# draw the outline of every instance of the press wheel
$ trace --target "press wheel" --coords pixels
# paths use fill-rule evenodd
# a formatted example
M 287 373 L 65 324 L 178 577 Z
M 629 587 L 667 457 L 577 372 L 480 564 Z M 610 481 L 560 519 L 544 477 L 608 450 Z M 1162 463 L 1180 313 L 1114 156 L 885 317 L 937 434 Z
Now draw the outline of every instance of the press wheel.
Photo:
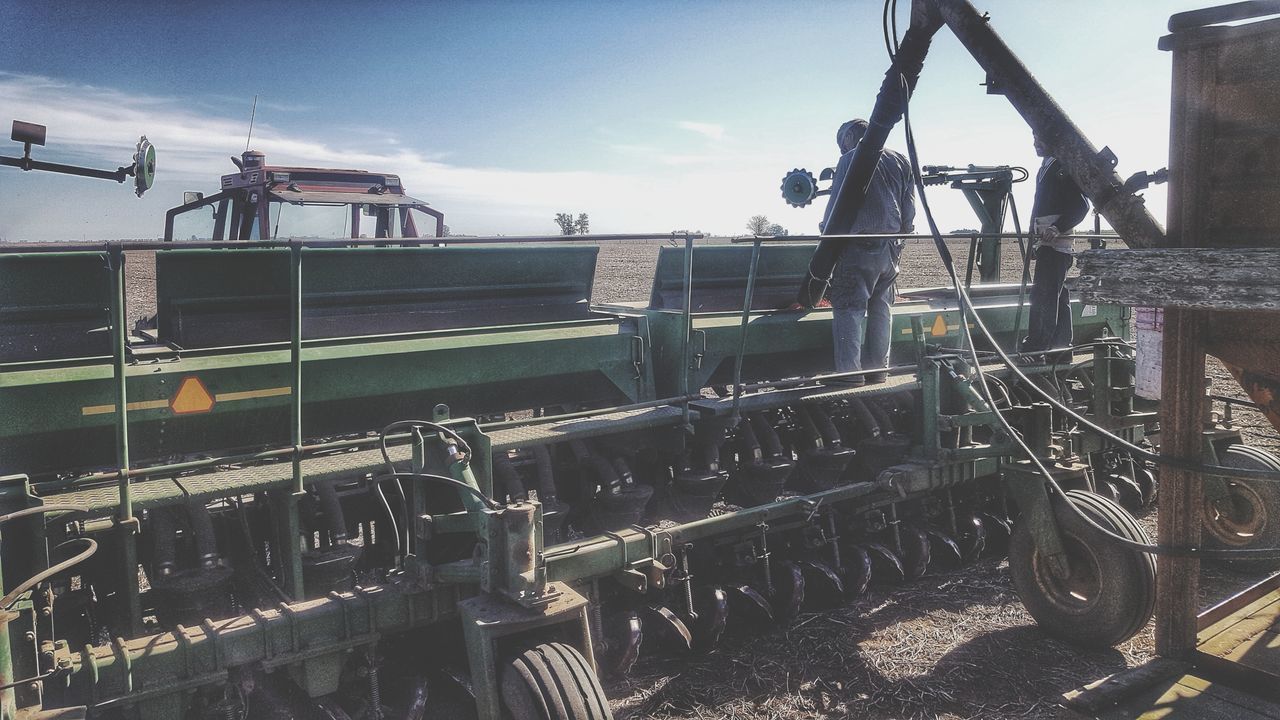
M 1072 644 L 1093 648 L 1113 646 L 1135 635 L 1152 616 L 1155 597 L 1155 562 L 1149 554 L 1120 546 L 1067 507 L 1064 498 L 1054 496 L 1054 513 L 1070 569 L 1068 578 L 1058 578 L 1036 545 L 1025 515 L 1015 526 L 1010 545 L 1009 564 L 1015 588 L 1025 607 L 1046 634 Z M 1151 540 L 1132 516 L 1113 500 L 1081 490 L 1070 490 L 1065 494 L 1075 507 L 1099 525 L 1128 540 L 1148 544 Z
M 561 643 L 543 643 L 525 650 L 512 658 L 502 672 L 501 691 L 504 706 L 513 720 L 612 720 L 612 714 L 599 680 L 582 655 L 574 647 Z
M 1228 495 L 1225 499 L 1212 500 L 1206 497 L 1204 511 L 1203 542 L 1206 547 L 1216 549 L 1270 548 L 1280 546 L 1280 487 L 1276 483 L 1235 478 L 1222 478 L 1226 482 Z M 1220 455 L 1219 463 L 1227 467 L 1255 470 L 1280 471 L 1280 460 L 1270 453 L 1248 445 L 1232 444 Z M 1273 559 L 1232 561 L 1235 566 L 1261 567 L 1277 565 L 1280 561 Z

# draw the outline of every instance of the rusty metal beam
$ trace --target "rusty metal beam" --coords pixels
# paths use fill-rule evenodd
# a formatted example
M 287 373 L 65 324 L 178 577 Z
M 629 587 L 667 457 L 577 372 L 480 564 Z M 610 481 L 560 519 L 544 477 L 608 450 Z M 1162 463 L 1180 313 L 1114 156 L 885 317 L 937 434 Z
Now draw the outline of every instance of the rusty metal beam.
M 1165 244 L 1165 232 L 1147 210 L 1141 197 L 1124 188 L 1122 178 L 1114 171 L 1112 161 L 1101 155 L 1080 130 L 990 26 L 989 21 L 966 0 L 931 0 L 947 25 L 987 74 L 993 91 L 1004 95 L 1064 167 L 1128 246 L 1134 248 L 1158 247 Z

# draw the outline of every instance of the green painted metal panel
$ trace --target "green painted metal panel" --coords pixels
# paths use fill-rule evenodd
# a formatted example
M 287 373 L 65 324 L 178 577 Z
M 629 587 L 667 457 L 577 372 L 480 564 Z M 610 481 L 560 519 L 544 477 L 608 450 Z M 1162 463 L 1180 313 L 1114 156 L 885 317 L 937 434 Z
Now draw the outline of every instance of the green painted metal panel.
M 595 246 L 521 246 L 467 247 L 368 247 L 303 249 L 303 336 L 312 339 L 587 318 L 598 250 Z M 288 249 L 166 250 L 157 254 L 157 296 L 160 338 L 188 348 L 270 342 L 289 338 L 290 265 Z
M 749 269 L 752 246 L 745 244 L 726 245 L 695 245 L 693 252 L 692 306 L 695 312 L 723 311 L 742 308 Z M 761 247 L 755 291 L 753 295 L 753 309 L 775 309 L 789 305 L 795 298 L 797 289 L 807 274 L 809 261 L 817 244 L 775 244 Z M 685 248 L 681 247 L 662 247 L 659 252 L 650 298 L 650 309 L 683 310 L 684 259 Z
M 634 363 L 637 344 L 648 342 L 647 320 L 641 316 L 606 316 L 583 321 L 422 333 L 370 340 L 307 341 L 303 349 L 303 425 L 309 437 L 370 430 L 399 419 L 430 416 L 435 403 L 446 403 L 459 415 L 479 415 L 568 403 L 611 405 L 655 399 L 648 366 Z M 136 460 L 186 453 L 290 442 L 289 410 L 291 385 L 288 347 L 267 349 L 231 349 L 190 352 L 166 362 L 132 364 L 127 368 L 131 453 Z M 111 465 L 114 457 L 114 398 L 109 361 L 0 371 L 0 472 L 43 472 L 53 469 Z M 197 377 L 215 401 L 209 411 L 178 415 L 169 407 L 185 378 Z
M 743 382 L 834 372 L 830 309 L 806 311 L 766 313 L 753 312 L 749 320 L 743 367 Z M 741 329 L 741 312 L 696 313 L 693 319 L 690 383 L 694 387 L 732 383 L 734 359 L 738 351 Z M 950 347 L 962 347 L 961 315 L 954 300 L 935 299 L 894 304 L 890 364 L 915 362 L 911 318 L 920 318 L 928 343 Z M 648 310 L 654 341 L 654 373 L 659 397 L 678 395 L 681 355 L 682 314 L 678 311 Z M 1074 298 L 1071 304 L 1077 342 L 1086 341 L 1106 334 L 1127 335 L 1128 309 L 1112 305 L 1087 305 Z M 988 328 L 1005 349 L 1010 349 L 1015 334 L 1013 324 L 1017 315 L 1017 293 L 973 299 Z M 1024 305 L 1020 323 L 1025 333 L 1028 311 Z
M 111 279 L 103 254 L 91 252 L 60 252 L 0 255 L 0 362 L 17 362 L 58 358 L 101 356 L 111 353 L 111 337 L 108 331 Z

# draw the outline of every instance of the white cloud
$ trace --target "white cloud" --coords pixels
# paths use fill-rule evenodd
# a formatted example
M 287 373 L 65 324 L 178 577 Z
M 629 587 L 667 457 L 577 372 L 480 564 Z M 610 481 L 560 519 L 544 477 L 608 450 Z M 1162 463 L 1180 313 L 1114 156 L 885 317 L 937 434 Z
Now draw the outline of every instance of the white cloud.
M 725 126 L 718 124 L 683 120 L 678 122 L 678 126 L 683 129 L 699 134 L 711 140 L 718 141 L 725 139 Z

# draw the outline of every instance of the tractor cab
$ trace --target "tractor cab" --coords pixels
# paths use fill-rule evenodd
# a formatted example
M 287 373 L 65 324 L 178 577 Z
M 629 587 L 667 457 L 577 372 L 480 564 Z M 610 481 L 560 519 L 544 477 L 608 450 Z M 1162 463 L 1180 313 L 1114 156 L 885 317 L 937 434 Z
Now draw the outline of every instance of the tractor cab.
M 231 157 L 238 171 L 221 177 L 221 191 L 209 196 L 196 192 L 185 193 L 184 204 L 167 211 L 164 240 L 231 241 L 273 240 L 281 237 L 330 239 L 443 237 L 444 229 L 443 213 L 406 194 L 398 175 L 355 170 L 268 166 L 262 152 L 246 151 L 239 158 Z

